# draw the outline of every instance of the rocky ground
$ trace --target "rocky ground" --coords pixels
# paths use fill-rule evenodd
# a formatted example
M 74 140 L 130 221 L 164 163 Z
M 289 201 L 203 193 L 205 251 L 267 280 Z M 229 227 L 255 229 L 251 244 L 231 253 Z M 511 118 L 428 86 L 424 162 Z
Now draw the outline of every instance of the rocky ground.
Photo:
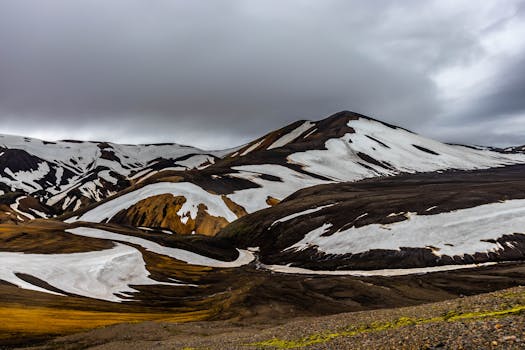
M 501 291 L 417 306 L 337 314 L 332 316 L 299 318 L 280 323 L 280 321 L 262 323 L 226 321 L 214 321 L 177 324 L 150 322 L 135 324 L 120 324 L 55 339 L 32 350 L 69 349 L 93 349 L 102 350 L 125 349 L 285 349 L 293 348 L 310 349 L 525 349 L 525 287 L 517 287 Z

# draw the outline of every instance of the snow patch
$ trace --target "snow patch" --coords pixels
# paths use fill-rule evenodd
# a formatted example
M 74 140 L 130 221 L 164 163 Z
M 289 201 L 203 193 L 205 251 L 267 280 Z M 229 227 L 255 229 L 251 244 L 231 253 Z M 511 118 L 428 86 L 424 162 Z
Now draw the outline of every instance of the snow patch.
M 476 268 L 494 265 L 498 263 L 492 262 L 486 262 L 488 263 L 475 264 L 453 265 L 447 265 L 430 267 L 418 268 L 394 269 L 370 270 L 313 270 L 283 265 L 263 265 L 262 267 L 275 272 L 291 274 L 329 275 L 366 277 L 373 276 L 398 276 L 416 274 L 423 274 L 442 271 L 447 271 Z
M 65 231 L 80 236 L 124 242 L 138 245 L 154 253 L 167 256 L 187 263 L 193 265 L 205 266 L 223 268 L 239 267 L 247 264 L 254 260 L 253 254 L 246 250 L 237 249 L 239 256 L 235 261 L 228 262 L 206 257 L 186 250 L 163 246 L 151 241 L 138 237 L 119 234 L 104 230 L 84 227 L 73 228 Z
M 336 204 L 337 203 L 333 203 L 333 204 L 326 205 L 314 208 L 309 209 L 296 213 L 287 216 L 277 220 L 273 222 L 270 226 L 270 227 L 275 225 L 276 224 L 281 222 L 285 222 L 297 217 L 298 217 L 312 213 L 322 210 L 322 209 L 330 207 Z
M 308 130 L 313 126 L 316 124 L 310 121 L 306 121 L 298 127 L 287 134 L 286 134 L 282 136 L 268 147 L 267 149 L 269 150 L 275 148 L 282 147 L 296 139 L 302 134 Z
M 231 168 L 240 172 L 229 174 L 229 176 L 248 180 L 260 186 L 261 187 L 235 191 L 234 193 L 227 195 L 227 197 L 244 208 L 249 213 L 271 206 L 266 201 L 268 197 L 272 197 L 281 200 L 300 189 L 329 182 L 314 178 L 305 174 L 300 173 L 284 166 L 272 164 L 264 164 L 260 165 L 245 165 Z M 282 181 L 272 181 L 261 178 L 262 174 L 278 177 Z
M 0 252 L 0 279 L 16 285 L 21 288 L 54 294 L 60 294 L 24 281 L 16 276 L 15 273 L 21 273 L 33 276 L 62 291 L 91 298 L 117 302 L 125 301 L 114 294 L 131 293 L 138 292 L 128 285 L 150 285 L 154 284 L 177 285 L 181 284 L 159 282 L 149 278 L 149 273 L 146 269 L 145 263 L 139 250 L 123 244 L 116 244 L 114 248 L 107 250 L 67 254 L 30 254 L 14 252 Z
M 264 142 L 265 138 L 262 138 L 261 140 L 253 144 L 240 154 L 240 156 L 244 156 L 251 152 L 257 148 Z
M 237 216 L 229 209 L 220 196 L 209 193 L 200 187 L 194 184 L 186 182 L 173 183 L 169 182 L 161 182 L 148 185 L 136 190 L 122 195 L 107 202 L 101 204 L 80 216 L 76 221 L 101 222 L 105 220 L 109 220 L 120 211 L 129 208 L 141 200 L 154 196 L 164 194 L 171 194 L 174 196 L 184 196 L 186 201 L 177 213 L 180 217 L 184 217 L 189 214 L 193 220 L 196 218 L 199 204 L 203 204 L 207 207 L 207 211 L 211 216 L 222 217 L 231 222 L 237 219 Z

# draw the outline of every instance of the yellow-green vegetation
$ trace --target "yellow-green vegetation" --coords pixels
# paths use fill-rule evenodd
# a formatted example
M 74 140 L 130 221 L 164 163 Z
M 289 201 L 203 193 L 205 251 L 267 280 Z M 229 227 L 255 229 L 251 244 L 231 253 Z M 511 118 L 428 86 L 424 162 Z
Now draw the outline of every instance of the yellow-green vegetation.
M 367 325 L 353 326 L 334 332 L 318 333 L 296 340 L 287 340 L 275 338 L 260 342 L 249 344 L 248 345 L 263 347 L 271 347 L 281 349 L 288 349 L 299 348 L 327 342 L 340 337 L 352 337 L 360 334 L 376 332 L 402 327 L 428 323 L 449 322 L 454 322 L 479 319 L 488 318 L 495 318 L 525 313 L 525 305 L 518 305 L 504 309 L 487 311 L 473 312 L 461 312 L 453 310 L 447 312 L 440 316 L 419 319 L 407 317 L 401 317 L 391 322 L 374 322 Z
M 40 334 L 64 334 L 119 323 L 133 323 L 147 321 L 178 322 L 186 322 L 206 319 L 210 316 L 208 311 L 199 311 L 169 314 L 170 313 L 137 313 L 115 312 L 86 311 L 66 309 L 60 309 L 41 307 L 0 307 L 0 339 L 17 334 L 37 335 Z

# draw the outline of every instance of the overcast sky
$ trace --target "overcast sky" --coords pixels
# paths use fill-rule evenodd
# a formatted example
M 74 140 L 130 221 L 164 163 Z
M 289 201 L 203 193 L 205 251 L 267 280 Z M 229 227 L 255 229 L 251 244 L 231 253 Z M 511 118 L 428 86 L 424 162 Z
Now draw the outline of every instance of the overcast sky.
M 19 134 L 47 139 L 92 139 L 131 143 L 172 141 L 211 149 L 238 145 L 297 119 L 319 119 L 343 109 L 355 111 L 408 128 L 443 141 L 494 145 L 525 144 L 525 1 L 503 0 L 435 0 L 376 0 L 372 1 L 316 0 L 1 0 L 0 5 L 0 133 Z

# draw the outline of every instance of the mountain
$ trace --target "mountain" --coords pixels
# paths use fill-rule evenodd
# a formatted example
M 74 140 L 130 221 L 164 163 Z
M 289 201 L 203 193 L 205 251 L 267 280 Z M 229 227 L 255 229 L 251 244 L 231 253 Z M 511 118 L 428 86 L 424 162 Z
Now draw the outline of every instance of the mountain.
M 35 207 L 21 205 L 16 216 L 19 222 L 34 217 L 48 217 L 75 210 L 113 195 L 131 185 L 136 177 L 155 172 L 160 168 L 183 170 L 205 166 L 214 162 L 223 152 L 206 152 L 192 147 L 173 144 L 122 145 L 105 142 L 88 142 L 68 140 L 52 142 L 18 136 L 0 135 L 0 194 L 18 193 L 18 196 L 12 196 L 11 205 L 17 207 L 27 201 L 22 198 L 31 198 L 34 203 L 40 203 Z
M 157 321 L 178 322 L 233 319 L 237 322 L 279 322 L 288 318 L 413 305 L 506 288 L 525 283 L 525 155 L 521 147 L 499 148 L 445 144 L 359 114 L 344 111 L 319 121 L 298 121 L 235 149 L 210 152 L 175 144 L 121 145 L 104 142 L 59 141 L 50 142 L 15 136 L 0 136 L 0 344 L 30 345 L 50 337 L 121 322 Z
M 275 205 L 298 190 L 315 185 L 356 181 L 368 178 L 391 176 L 404 173 L 433 172 L 450 169 L 471 170 L 498 167 L 525 162 L 525 154 L 490 150 L 486 148 L 446 144 L 420 136 L 409 131 L 351 112 L 341 112 L 320 121 L 298 121 L 266 135 L 223 157 L 204 169 L 196 171 L 180 171 L 169 168 L 138 178 L 135 184 L 112 198 L 76 212 L 66 221 L 106 222 L 186 234 L 191 233 L 214 235 L 221 229 L 242 216 Z

